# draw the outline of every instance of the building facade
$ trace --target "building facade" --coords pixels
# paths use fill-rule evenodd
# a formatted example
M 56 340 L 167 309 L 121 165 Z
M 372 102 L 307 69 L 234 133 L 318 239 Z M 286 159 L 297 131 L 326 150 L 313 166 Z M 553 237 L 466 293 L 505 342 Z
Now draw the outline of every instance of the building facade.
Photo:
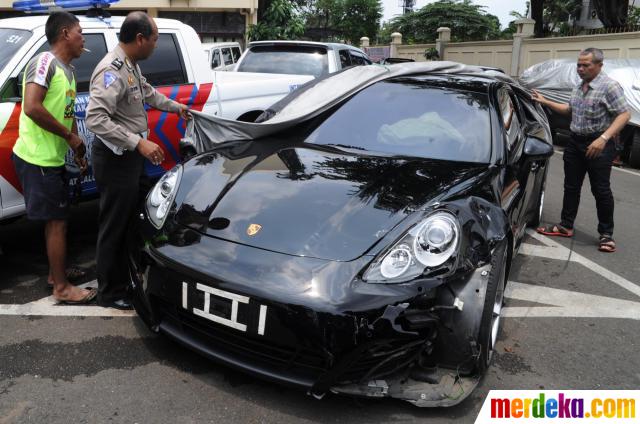
M 131 11 L 141 10 L 146 12 L 153 17 L 175 19 L 193 27 L 200 36 L 203 42 L 238 41 L 244 43 L 249 25 L 257 23 L 258 0 L 123 0 L 111 6 L 108 10 L 114 15 L 123 15 Z M 23 16 L 24 13 L 12 10 L 13 0 L 0 0 L 0 18 Z

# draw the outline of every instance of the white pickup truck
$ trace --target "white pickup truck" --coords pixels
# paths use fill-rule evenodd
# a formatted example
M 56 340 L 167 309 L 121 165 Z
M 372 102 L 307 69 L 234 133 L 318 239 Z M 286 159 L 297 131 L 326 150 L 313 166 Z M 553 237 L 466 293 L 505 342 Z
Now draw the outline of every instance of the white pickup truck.
M 148 60 L 140 63 L 144 75 L 160 92 L 196 110 L 230 119 L 252 120 L 268 107 L 297 87 L 314 78 L 308 75 L 242 74 L 212 71 L 205 58 L 198 35 L 192 28 L 176 20 L 156 19 L 159 35 L 156 51 Z M 0 20 L 0 221 L 24 213 L 24 203 L 20 185 L 10 158 L 13 146 L 18 136 L 18 120 L 21 108 L 21 74 L 32 57 L 49 48 L 44 32 L 47 16 L 31 16 Z M 76 116 L 79 129 L 90 153 L 94 135 L 86 130 L 84 123 L 90 77 L 94 68 L 105 54 L 117 45 L 118 32 L 124 17 L 104 18 L 79 17 L 85 39 L 85 47 L 90 50 L 72 63 L 75 67 L 77 86 Z M 145 163 L 147 175 L 157 177 L 180 161 L 178 143 L 184 132 L 184 125 L 179 116 L 149 109 L 150 139 L 164 148 L 166 160 L 160 167 Z M 91 169 L 81 180 L 82 196 L 95 195 L 96 189 Z M 71 178 L 70 186 L 74 186 L 76 177 Z M 68 164 L 73 164 L 72 158 L 68 157 Z

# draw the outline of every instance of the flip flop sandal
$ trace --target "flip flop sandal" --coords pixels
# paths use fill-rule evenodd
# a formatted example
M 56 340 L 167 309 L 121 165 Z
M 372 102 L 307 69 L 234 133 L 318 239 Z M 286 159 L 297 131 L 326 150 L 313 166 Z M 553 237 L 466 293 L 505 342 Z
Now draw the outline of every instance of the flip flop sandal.
M 555 224 L 553 225 L 546 225 L 542 227 L 537 228 L 536 231 L 541 234 L 549 236 L 565 237 L 569 238 L 573 236 L 573 230 L 564 227 L 559 224 Z
M 78 267 L 74 266 L 71 266 L 67 268 L 66 267 L 65 272 L 66 276 L 70 281 L 79 279 L 85 277 L 87 273 L 82 269 Z
M 87 275 L 87 273 L 79 267 L 72 266 L 65 269 L 65 274 L 67 278 L 70 282 L 75 282 L 75 280 L 79 280 Z M 53 283 L 50 279 L 47 283 L 47 288 L 49 289 L 53 289 Z
M 599 240 L 599 245 L 598 250 L 602 252 L 611 253 L 615 252 L 616 250 L 616 244 L 613 238 L 609 236 L 601 236 Z
M 70 300 L 60 300 L 56 299 L 57 303 L 63 305 L 86 305 L 92 303 L 95 299 L 97 295 L 97 289 L 94 288 L 89 290 L 87 294 L 81 299 L 76 301 Z

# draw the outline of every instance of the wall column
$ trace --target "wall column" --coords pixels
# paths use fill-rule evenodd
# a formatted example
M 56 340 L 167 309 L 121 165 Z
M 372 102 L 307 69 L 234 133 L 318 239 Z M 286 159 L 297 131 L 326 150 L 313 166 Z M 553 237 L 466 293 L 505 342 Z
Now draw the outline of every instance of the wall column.
M 441 27 L 437 29 L 438 37 L 436 41 L 436 49 L 438 53 L 439 60 L 445 60 L 445 50 L 447 45 L 451 39 L 451 29 L 447 27 Z
M 515 77 L 519 75 L 520 69 L 523 62 L 524 64 L 523 49 L 524 39 L 533 37 L 534 35 L 535 20 L 531 19 L 519 19 L 514 22 L 517 28 L 517 32 L 513 36 L 514 40 L 513 42 L 512 57 L 510 75 Z
M 395 32 L 391 34 L 391 38 L 390 53 L 389 52 L 390 57 L 398 57 L 398 46 L 402 44 L 402 34 L 398 32 Z

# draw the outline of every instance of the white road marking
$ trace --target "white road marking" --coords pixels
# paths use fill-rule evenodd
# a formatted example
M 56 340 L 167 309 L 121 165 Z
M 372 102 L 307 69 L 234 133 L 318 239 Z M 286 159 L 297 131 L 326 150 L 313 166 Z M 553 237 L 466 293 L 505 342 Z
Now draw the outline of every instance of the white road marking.
M 551 306 L 507 307 L 502 309 L 503 316 L 508 317 L 566 317 L 589 318 L 614 318 L 640 320 L 640 302 L 611 298 L 607 297 L 564 290 L 509 281 L 504 295 L 508 298 L 538 303 Z
M 37 316 L 68 316 L 72 317 L 76 316 L 91 317 L 128 317 L 135 316 L 135 311 L 124 311 L 111 308 L 105 308 L 95 305 L 70 305 L 58 304 L 52 295 L 39 300 L 25 304 L 0 304 L 0 315 Z M 80 285 L 80 287 L 97 286 L 96 280 Z
M 524 247 L 523 253 L 535 256 L 540 256 L 553 259 L 570 260 L 581 264 L 590 270 L 623 288 L 640 297 L 640 286 L 614 273 L 581 255 L 567 248 L 553 240 L 532 230 L 527 230 L 528 235 L 545 244 L 546 248 L 540 248 L 540 246 L 536 246 L 524 244 L 522 247 Z

